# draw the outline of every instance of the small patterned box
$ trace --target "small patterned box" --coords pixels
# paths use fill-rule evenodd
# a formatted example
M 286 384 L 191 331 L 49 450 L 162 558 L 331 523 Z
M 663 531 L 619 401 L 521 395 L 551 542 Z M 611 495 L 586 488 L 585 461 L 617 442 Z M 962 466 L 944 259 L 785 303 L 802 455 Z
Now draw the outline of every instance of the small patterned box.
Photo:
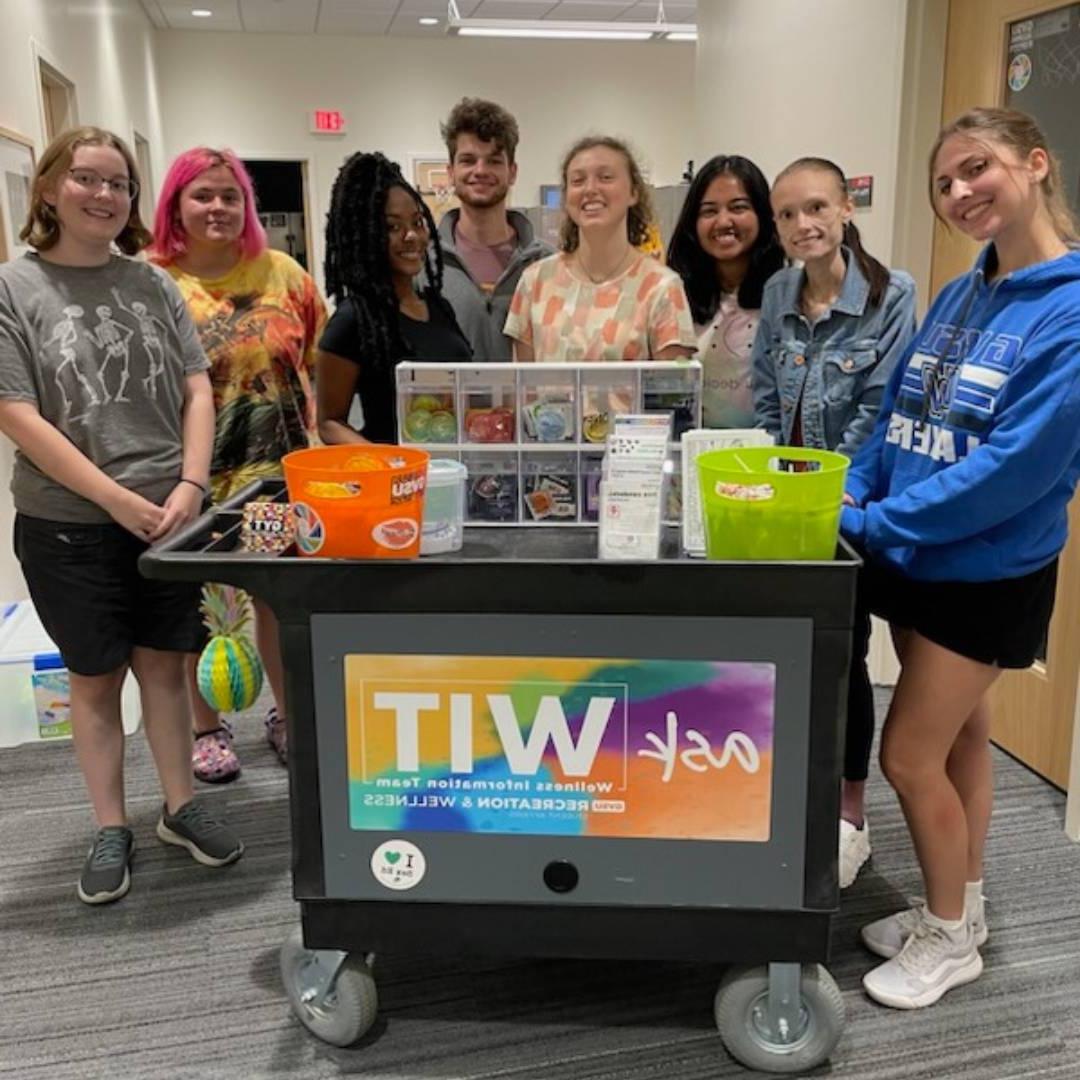
M 296 528 L 292 504 L 284 503 L 255 501 L 244 504 L 241 534 L 242 547 L 251 552 L 280 554 L 294 543 Z

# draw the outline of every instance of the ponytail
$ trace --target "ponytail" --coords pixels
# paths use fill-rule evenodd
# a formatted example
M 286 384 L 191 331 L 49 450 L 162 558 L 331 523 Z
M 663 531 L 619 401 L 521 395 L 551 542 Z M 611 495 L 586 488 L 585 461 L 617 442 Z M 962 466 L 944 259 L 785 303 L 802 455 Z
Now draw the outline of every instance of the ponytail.
M 844 241 L 869 286 L 868 305 L 873 308 L 879 307 L 883 301 L 890 281 L 890 273 L 887 267 L 874 257 L 863 247 L 859 230 L 853 222 L 849 221 L 844 225 Z
M 885 296 L 890 279 L 890 272 L 881 262 L 869 254 L 863 246 L 858 227 L 850 220 L 843 227 L 843 242 L 849 249 L 858 267 L 869 284 L 868 304 L 873 308 L 880 306 Z M 833 177 L 843 198 L 849 198 L 844 172 L 834 161 L 820 157 L 809 156 L 797 159 L 782 170 L 774 181 L 774 187 L 782 179 L 790 174 L 803 169 L 814 169 L 828 173 Z

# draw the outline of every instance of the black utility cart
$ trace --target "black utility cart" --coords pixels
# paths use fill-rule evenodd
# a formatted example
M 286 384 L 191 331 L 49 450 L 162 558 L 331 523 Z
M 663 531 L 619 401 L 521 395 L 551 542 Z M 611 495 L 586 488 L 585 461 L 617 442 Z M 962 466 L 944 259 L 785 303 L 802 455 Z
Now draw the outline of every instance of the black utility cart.
M 293 1010 L 315 1036 L 341 1046 L 357 1041 L 378 1012 L 373 958 L 407 945 L 522 956 L 633 958 L 732 963 L 716 994 L 715 1018 L 728 1051 L 748 1066 L 772 1072 L 802 1072 L 827 1058 L 841 1035 L 845 1014 L 839 989 L 825 968 L 837 902 L 837 832 L 842 734 L 858 559 L 841 544 L 834 561 L 819 563 L 719 563 L 681 558 L 676 545 L 658 562 L 598 562 L 595 531 L 585 527 L 468 527 L 461 553 L 410 561 L 351 561 L 250 554 L 240 544 L 241 506 L 255 497 L 285 499 L 281 485 L 263 480 L 141 558 L 147 577 L 233 584 L 267 601 L 279 618 L 287 681 L 294 889 L 303 927 L 281 949 L 282 974 Z

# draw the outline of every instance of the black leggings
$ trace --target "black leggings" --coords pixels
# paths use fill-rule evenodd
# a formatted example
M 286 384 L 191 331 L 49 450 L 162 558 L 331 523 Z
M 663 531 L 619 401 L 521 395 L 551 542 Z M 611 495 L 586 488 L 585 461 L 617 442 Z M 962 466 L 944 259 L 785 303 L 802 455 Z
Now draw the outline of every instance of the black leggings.
M 870 631 L 870 612 L 861 595 L 857 599 L 852 638 L 852 653 L 847 696 L 847 722 L 844 755 L 844 780 L 863 781 L 867 780 L 874 733 L 875 717 L 873 692 L 867 665 Z

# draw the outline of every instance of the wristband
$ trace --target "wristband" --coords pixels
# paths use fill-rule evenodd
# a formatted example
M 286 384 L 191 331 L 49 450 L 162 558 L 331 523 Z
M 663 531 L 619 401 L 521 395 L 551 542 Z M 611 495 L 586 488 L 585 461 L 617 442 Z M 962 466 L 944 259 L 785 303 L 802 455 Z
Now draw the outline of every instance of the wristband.
M 199 489 L 204 496 L 209 496 L 209 488 L 192 479 L 181 477 L 178 483 L 186 483 L 194 486 Z

